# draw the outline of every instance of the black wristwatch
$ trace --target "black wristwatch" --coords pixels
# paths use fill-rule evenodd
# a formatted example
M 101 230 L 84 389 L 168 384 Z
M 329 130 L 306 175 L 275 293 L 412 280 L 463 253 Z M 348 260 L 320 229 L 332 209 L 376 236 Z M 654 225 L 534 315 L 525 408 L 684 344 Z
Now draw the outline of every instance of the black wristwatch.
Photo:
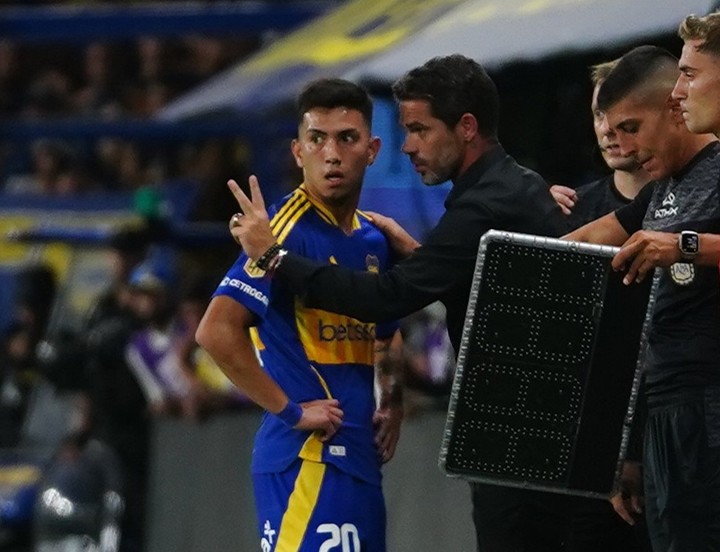
M 680 251 L 682 261 L 687 262 L 693 262 L 699 252 L 699 234 L 694 231 L 686 230 L 680 232 L 678 240 L 678 247 Z

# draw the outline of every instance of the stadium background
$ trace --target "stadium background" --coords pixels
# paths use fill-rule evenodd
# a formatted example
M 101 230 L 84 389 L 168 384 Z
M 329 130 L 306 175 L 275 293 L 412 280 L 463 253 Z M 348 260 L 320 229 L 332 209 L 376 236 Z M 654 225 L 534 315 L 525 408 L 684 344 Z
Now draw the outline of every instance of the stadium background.
M 47 332 L 75 329 L 105 282 L 109 269 L 104 252 L 114 228 L 152 218 L 173 229 L 164 245 L 175 250 L 182 268 L 202 266 L 211 278 L 219 275 L 236 252 L 224 231 L 227 216 L 237 209 L 225 188 L 225 178 L 258 174 L 268 200 L 277 199 L 298 181 L 287 147 L 295 128 L 291 106 L 293 96 L 306 80 L 323 75 L 343 75 L 367 85 L 376 99 L 374 130 L 383 140 L 382 154 L 368 173 L 361 206 L 391 214 L 420 238 L 438 217 L 448 185 L 423 190 L 400 149 L 402 138 L 388 85 L 404 71 L 435 55 L 460 51 L 485 63 L 498 86 L 501 98 L 501 142 L 521 162 L 539 171 L 549 182 L 577 186 L 604 172 L 595 150 L 589 108 L 590 88 L 587 66 L 613 58 L 636 44 L 651 42 L 679 53 L 676 25 L 688 12 L 705 13 L 714 8 L 710 0 L 636 0 L 631 3 L 620 0 L 311 0 L 168 2 L 1 2 L 0 7 L 0 46 L 13 50 L 15 69 L 0 75 L 0 186 L 0 328 L 11 325 L 25 268 L 39 264 L 51 267 L 59 283 Z M 202 424 L 172 419 L 155 420 L 149 519 L 148 551 L 255 550 L 254 521 L 248 474 L 249 448 L 258 414 L 252 410 L 216 416 Z M 194 38 L 210 40 L 225 53 L 208 71 L 172 81 L 159 100 L 114 111 L 23 107 L 22 100 L 7 95 L 40 69 L 65 71 L 72 77 L 89 45 L 101 43 L 112 49 L 122 77 L 124 48 L 149 36 L 176 46 L 164 59 L 189 54 L 177 45 Z M 468 491 L 462 482 L 446 480 L 435 466 L 445 412 L 437 408 L 419 412 L 407 421 L 397 457 L 386 471 L 390 550 L 471 550 L 473 545 Z M 118 184 L 98 178 L 73 192 L 14 192 L 7 183 L 32 170 L 32 150 L 40 142 L 65 143 L 76 150 L 90 151 L 107 138 L 131 145 L 136 155 L 152 149 L 164 167 L 141 182 Z M 188 151 L 199 152 L 210 143 L 223 162 L 206 172 L 190 171 L 179 160 Z

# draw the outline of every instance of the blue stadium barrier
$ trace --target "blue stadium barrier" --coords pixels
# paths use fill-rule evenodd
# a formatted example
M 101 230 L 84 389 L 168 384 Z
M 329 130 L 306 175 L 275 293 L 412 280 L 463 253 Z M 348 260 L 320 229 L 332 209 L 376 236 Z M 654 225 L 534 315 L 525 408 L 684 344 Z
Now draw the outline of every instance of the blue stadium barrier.
M 66 43 L 99 40 L 113 40 L 145 36 L 170 37 L 184 34 L 205 33 L 217 35 L 238 35 L 258 34 L 269 31 L 288 31 L 323 13 L 338 3 L 330 0 L 295 0 L 279 2 L 245 1 L 241 2 L 198 2 L 161 4 L 157 3 L 130 5 L 126 4 L 78 6 L 20 6 L 3 8 L 0 12 L 0 34 L 3 38 L 28 42 L 43 42 L 62 41 Z

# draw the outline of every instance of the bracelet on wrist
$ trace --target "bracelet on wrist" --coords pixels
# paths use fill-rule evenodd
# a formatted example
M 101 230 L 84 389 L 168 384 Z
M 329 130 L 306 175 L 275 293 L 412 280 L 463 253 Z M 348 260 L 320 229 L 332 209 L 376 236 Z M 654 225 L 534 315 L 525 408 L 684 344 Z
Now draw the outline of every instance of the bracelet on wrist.
M 287 255 L 288 251 L 284 249 L 280 249 L 277 253 L 268 263 L 268 267 L 266 272 L 271 275 L 275 272 L 282 262 L 285 255 Z
M 275 414 L 283 423 L 292 428 L 299 423 L 302 416 L 302 408 L 299 404 L 289 400 L 285 407 L 279 412 Z
M 264 271 L 268 270 L 270 262 L 274 259 L 282 247 L 279 243 L 276 243 L 271 246 L 255 261 L 255 265 L 260 269 Z

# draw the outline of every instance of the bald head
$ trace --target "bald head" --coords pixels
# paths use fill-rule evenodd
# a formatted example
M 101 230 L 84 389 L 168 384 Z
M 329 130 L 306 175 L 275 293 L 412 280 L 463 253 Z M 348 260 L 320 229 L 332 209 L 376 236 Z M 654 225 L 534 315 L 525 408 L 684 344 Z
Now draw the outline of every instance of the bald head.
M 616 64 L 605 77 L 599 90 L 597 100 L 599 109 L 606 111 L 616 104 L 632 95 L 633 101 L 645 106 L 663 106 L 670 96 L 678 77 L 678 59 L 665 49 L 653 46 L 640 46 L 630 51 L 617 60 Z

